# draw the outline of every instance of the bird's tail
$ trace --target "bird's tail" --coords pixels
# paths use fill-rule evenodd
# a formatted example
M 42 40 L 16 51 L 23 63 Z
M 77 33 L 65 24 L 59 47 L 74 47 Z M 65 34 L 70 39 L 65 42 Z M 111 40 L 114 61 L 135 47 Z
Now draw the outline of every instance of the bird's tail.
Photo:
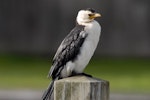
M 42 100 L 54 100 L 54 91 L 53 93 L 54 89 L 54 81 L 56 80 L 52 80 L 52 81 L 48 87 L 48 88 L 44 93 L 42 97 Z

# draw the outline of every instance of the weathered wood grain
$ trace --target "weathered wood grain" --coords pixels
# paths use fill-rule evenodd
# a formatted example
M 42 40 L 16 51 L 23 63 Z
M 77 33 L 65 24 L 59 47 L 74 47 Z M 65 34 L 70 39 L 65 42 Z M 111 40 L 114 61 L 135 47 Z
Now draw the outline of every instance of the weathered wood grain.
M 109 82 L 107 81 L 95 78 L 88 77 L 84 76 L 73 76 L 75 77 L 71 77 L 59 80 L 54 83 L 54 97 L 55 99 L 53 100 L 109 100 Z

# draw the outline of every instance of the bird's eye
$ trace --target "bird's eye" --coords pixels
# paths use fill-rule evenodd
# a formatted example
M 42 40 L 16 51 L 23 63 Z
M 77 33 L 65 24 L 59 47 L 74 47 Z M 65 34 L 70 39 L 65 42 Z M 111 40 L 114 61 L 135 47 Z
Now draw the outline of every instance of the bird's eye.
M 95 14 L 88 14 L 89 16 L 93 16 Z

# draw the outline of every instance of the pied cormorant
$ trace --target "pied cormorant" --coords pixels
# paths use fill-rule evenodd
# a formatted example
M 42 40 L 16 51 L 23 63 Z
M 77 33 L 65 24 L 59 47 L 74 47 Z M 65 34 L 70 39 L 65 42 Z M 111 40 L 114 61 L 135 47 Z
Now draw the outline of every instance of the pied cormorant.
M 65 38 L 62 42 L 57 51 L 53 59 L 52 65 L 49 72 L 48 77 L 52 77 L 52 81 L 48 88 L 43 95 L 42 99 L 45 100 L 53 100 L 54 98 L 54 93 L 53 95 L 54 86 L 53 88 L 54 81 L 60 79 L 65 78 L 71 76 L 77 75 L 83 73 L 83 71 L 89 62 L 94 53 L 95 50 L 99 41 L 100 34 L 101 32 L 101 28 L 98 22 L 95 20 L 94 19 L 101 16 L 98 12 L 97 14 L 94 9 L 88 8 L 89 9 L 81 10 L 79 11 L 76 20 L 77 24 L 76 25 L 73 29 Z

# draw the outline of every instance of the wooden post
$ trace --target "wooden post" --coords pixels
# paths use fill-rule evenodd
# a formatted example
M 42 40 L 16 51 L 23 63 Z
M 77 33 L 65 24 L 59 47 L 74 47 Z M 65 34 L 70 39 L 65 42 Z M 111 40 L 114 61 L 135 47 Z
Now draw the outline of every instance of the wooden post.
M 83 76 L 75 76 L 73 77 L 66 78 L 59 80 L 57 80 L 54 84 L 54 100 L 109 100 L 109 82 L 104 80 L 94 78 Z

